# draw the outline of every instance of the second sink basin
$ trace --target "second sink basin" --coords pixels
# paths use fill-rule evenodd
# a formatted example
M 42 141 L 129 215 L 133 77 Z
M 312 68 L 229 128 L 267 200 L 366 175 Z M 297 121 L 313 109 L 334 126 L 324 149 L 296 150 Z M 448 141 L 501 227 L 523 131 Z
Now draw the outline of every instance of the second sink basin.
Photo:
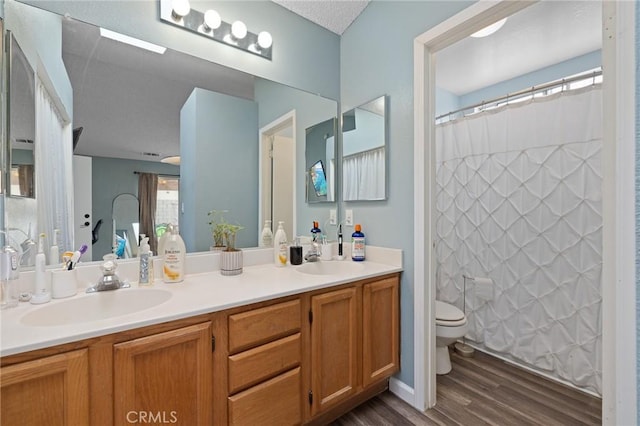
M 159 289 L 121 289 L 110 291 L 100 292 L 49 304 L 38 308 L 24 315 L 21 319 L 22 324 L 33 326 L 56 326 L 67 325 L 107 319 L 136 312 L 156 306 L 170 299 L 172 294 L 168 291 Z
M 336 275 L 354 273 L 362 271 L 365 266 L 361 263 L 346 261 L 320 261 L 318 262 L 311 262 L 295 267 L 295 270 L 302 273 L 314 275 Z

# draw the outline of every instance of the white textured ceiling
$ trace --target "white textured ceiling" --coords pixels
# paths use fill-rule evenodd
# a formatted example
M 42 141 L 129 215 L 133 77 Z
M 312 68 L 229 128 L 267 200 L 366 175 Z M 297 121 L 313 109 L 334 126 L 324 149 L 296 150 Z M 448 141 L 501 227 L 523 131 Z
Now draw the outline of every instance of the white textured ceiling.
M 309 20 L 339 35 L 341 35 L 360 14 L 368 4 L 370 0 L 272 0 L 272 1 Z
M 592 52 L 600 49 L 602 44 L 601 2 L 593 1 L 546 1 L 539 2 L 508 18 L 503 27 L 492 35 L 482 38 L 466 38 L 436 54 L 436 86 L 460 96 L 482 88 Z

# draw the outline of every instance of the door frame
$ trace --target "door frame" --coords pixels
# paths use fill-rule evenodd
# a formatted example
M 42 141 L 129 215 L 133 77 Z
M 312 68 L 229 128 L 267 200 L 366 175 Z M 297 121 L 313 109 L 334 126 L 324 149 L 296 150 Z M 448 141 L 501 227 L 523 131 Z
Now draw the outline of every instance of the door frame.
M 260 237 L 264 224 L 263 215 L 263 190 L 267 183 L 263 181 L 263 156 L 270 138 L 284 129 L 290 127 L 292 128 L 292 157 L 296 159 L 297 142 L 296 121 L 296 112 L 295 109 L 283 115 L 259 129 L 259 165 L 258 172 L 259 176 L 258 191 L 259 196 L 258 215 L 258 224 L 257 222 L 258 236 Z M 292 216 L 293 220 L 292 227 L 295 233 L 296 227 L 296 207 L 297 203 L 296 194 L 296 161 L 293 162 L 292 169 L 291 182 L 292 204 Z M 276 224 L 272 223 L 272 229 Z
M 629 231 L 635 228 L 635 123 L 635 2 L 603 1 L 603 31 L 602 64 L 607 73 L 603 85 L 604 132 L 603 137 L 603 262 L 602 283 L 609 283 L 602 288 L 602 387 L 603 393 L 602 420 L 604 425 L 633 424 L 637 421 L 636 393 L 636 357 L 635 234 Z M 414 379 L 413 406 L 420 410 L 431 408 L 436 404 L 435 346 L 435 213 L 431 208 L 435 203 L 435 122 L 424 117 L 435 117 L 435 53 L 486 26 L 527 7 L 536 1 L 479 1 L 414 39 L 414 225 L 416 237 L 414 241 Z

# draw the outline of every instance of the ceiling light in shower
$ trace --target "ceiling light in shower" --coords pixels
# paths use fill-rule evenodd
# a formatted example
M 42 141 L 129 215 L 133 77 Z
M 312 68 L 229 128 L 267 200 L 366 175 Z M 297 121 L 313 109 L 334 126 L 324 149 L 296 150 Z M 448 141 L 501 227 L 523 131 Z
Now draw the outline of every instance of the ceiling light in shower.
M 170 157 L 165 157 L 161 159 L 161 162 L 164 163 L 175 165 L 180 165 L 180 156 L 168 156 Z
M 492 24 L 470 35 L 472 37 L 476 38 L 480 38 L 488 36 L 498 31 L 505 23 L 507 19 L 508 18 L 503 18 L 503 19 Z

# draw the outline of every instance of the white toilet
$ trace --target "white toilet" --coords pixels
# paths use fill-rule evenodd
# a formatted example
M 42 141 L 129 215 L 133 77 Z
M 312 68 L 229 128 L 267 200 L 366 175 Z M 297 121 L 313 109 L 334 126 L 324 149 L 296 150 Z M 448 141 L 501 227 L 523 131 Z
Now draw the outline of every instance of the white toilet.
M 464 336 L 468 332 L 468 327 L 465 315 L 460 309 L 450 304 L 436 300 L 435 302 L 436 332 L 436 373 L 440 375 L 449 373 L 452 369 L 449 355 L 448 346 Z

